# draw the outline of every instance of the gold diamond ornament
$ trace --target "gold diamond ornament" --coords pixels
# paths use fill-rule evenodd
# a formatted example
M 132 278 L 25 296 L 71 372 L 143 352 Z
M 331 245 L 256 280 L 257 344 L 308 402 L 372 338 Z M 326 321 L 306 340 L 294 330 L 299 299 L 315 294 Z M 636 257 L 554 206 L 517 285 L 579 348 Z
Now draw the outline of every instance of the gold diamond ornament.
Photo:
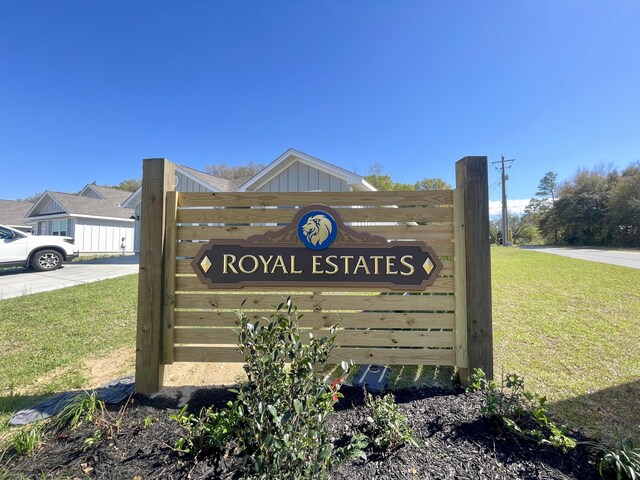
M 428 275 L 432 272 L 435 267 L 430 258 L 427 258 L 423 265 L 423 268 Z
M 210 268 L 211 268 L 212 264 L 208 257 L 206 256 L 205 256 L 200 263 L 200 265 L 204 272 L 207 273 Z

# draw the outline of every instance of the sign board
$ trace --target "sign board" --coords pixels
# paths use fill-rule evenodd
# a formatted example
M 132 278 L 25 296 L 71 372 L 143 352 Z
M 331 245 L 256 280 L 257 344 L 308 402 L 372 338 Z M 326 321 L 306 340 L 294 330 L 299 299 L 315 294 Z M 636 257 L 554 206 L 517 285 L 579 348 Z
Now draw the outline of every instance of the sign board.
M 325 287 L 341 289 L 384 288 L 403 291 L 421 291 L 434 282 L 442 268 L 442 264 L 433 250 L 422 241 L 389 241 L 385 238 L 358 231 L 344 224 L 336 209 L 316 203 L 299 210 L 289 225 L 278 230 L 250 237 L 245 240 L 213 239 L 202 247 L 192 262 L 192 266 L 201 281 L 211 288 L 222 289 L 253 287 L 296 287 L 300 288 Z

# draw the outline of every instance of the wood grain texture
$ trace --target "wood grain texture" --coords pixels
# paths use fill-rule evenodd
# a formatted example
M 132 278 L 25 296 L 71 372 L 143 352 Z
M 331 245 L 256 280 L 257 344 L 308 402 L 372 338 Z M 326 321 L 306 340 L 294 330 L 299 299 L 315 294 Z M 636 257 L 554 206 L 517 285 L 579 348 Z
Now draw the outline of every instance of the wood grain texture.
M 400 329 L 404 328 L 429 329 L 453 329 L 455 325 L 454 313 L 397 313 L 393 312 L 383 313 L 360 312 L 319 313 L 307 312 L 297 320 L 299 327 L 326 328 L 336 325 L 345 328 L 395 328 Z M 235 327 L 239 325 L 238 315 L 234 312 L 212 312 L 179 311 L 175 313 L 175 327 Z M 259 321 L 266 323 L 273 311 L 244 312 L 253 321 Z
M 461 369 L 468 369 L 467 334 L 466 276 L 465 265 L 465 236 L 464 213 L 464 193 L 462 189 L 456 189 L 454 196 L 455 258 L 456 258 L 455 287 L 456 309 L 455 307 L 456 327 L 456 365 Z
M 357 364 L 367 364 L 376 363 L 386 365 L 454 365 L 456 352 L 452 349 L 421 349 L 371 348 L 335 348 L 327 361 L 331 364 L 338 364 L 342 361 L 348 361 L 352 360 Z M 175 348 L 175 358 L 177 362 L 244 362 L 241 354 L 236 348 L 228 347 L 200 347 L 180 346 Z
M 423 225 L 402 223 L 397 225 L 383 226 L 355 226 L 357 230 L 384 237 L 391 240 L 404 239 L 418 239 L 428 242 L 452 242 L 454 236 L 453 225 L 445 224 L 433 224 Z M 259 235 L 276 230 L 281 227 L 256 225 L 257 226 L 178 226 L 177 240 L 198 240 L 207 241 L 211 239 L 245 239 L 254 235 Z
M 290 223 L 297 210 L 293 208 L 280 208 L 276 209 L 266 208 L 234 208 L 214 209 L 204 208 L 202 209 L 179 209 L 177 219 L 178 223 L 221 223 L 230 224 L 273 223 Z M 343 208 L 336 210 L 345 222 L 446 222 L 451 223 L 453 219 L 453 210 L 451 206 L 437 207 L 375 208 Z
M 440 331 L 436 332 L 420 330 L 411 331 L 391 330 L 349 330 L 339 329 L 336 335 L 336 345 L 343 347 L 393 347 L 454 348 L 455 340 L 455 333 L 451 331 Z M 175 344 L 195 344 L 236 345 L 238 341 L 238 335 L 235 329 L 229 328 L 177 328 L 175 334 Z M 301 335 L 303 343 L 308 343 L 309 339 L 308 334 L 313 334 L 317 339 L 328 336 L 329 330 L 308 329 L 310 330 L 303 330 Z
M 482 368 L 489 379 L 493 377 L 493 353 L 490 252 L 488 178 L 487 157 L 466 157 L 456 163 L 456 187 L 462 189 L 464 194 L 465 265 L 466 277 L 466 288 L 468 360 L 470 369 Z
M 161 388 L 163 375 L 162 346 L 163 305 L 164 303 L 163 274 L 165 247 L 165 202 L 166 192 L 174 189 L 175 166 L 165 159 L 146 159 L 143 163 L 143 178 L 141 198 L 141 221 L 140 238 L 137 333 L 136 340 L 136 391 L 143 393 L 152 393 Z
M 252 193 L 248 192 L 214 193 L 181 193 L 179 200 L 179 207 L 192 206 L 217 206 L 238 207 L 261 206 L 296 206 L 317 203 L 332 206 L 359 205 L 392 206 L 414 206 L 423 205 L 428 206 L 453 205 L 453 195 L 451 190 L 438 190 L 440 191 L 352 192 L 314 192 L 310 203 L 310 194 L 306 192 Z
M 194 257 L 205 243 L 179 242 L 177 246 L 177 255 L 180 257 Z M 454 256 L 454 243 L 431 243 L 430 245 L 437 256 Z
M 175 227 L 177 210 L 177 192 L 173 191 L 168 191 L 166 199 L 165 244 L 164 286 L 163 323 L 163 339 L 162 360 L 163 364 L 172 364 L 174 360 L 173 357 L 175 302 L 176 283 L 177 279 L 175 275 L 176 267 L 175 259 L 176 255 L 177 241 L 176 236 L 177 232 Z
M 200 279 L 196 277 L 181 277 L 183 276 L 175 278 L 175 287 L 176 291 L 184 292 L 205 291 L 210 291 L 209 287 L 200 281 Z M 428 287 L 428 293 L 454 293 L 455 281 L 453 278 L 437 278 L 434 284 Z M 287 290 L 291 290 L 290 286 Z
M 329 312 L 345 310 L 382 311 L 434 311 L 441 312 L 453 311 L 455 306 L 455 297 L 451 295 L 379 295 L 375 296 L 357 295 L 330 295 L 291 295 L 293 301 L 300 311 Z M 209 310 L 226 309 L 231 310 L 240 308 L 242 301 L 246 299 L 243 309 L 249 311 L 253 309 L 267 310 L 287 300 L 285 295 L 244 293 L 236 294 L 218 293 L 213 291 L 201 294 L 196 293 L 176 294 L 176 307 L 182 309 L 204 309 Z

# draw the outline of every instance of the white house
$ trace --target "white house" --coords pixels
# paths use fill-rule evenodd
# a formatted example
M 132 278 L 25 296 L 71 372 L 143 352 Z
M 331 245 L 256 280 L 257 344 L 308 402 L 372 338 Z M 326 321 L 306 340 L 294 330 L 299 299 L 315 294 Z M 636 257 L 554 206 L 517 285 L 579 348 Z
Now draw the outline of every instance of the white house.
M 71 194 L 48 191 L 42 194 L 25 217 L 25 223 L 31 225 L 35 234 L 63 235 L 73 237 L 81 254 L 94 254 L 132 252 L 134 237 L 134 210 L 122 207 L 122 203 L 130 196 L 129 192 L 93 185 L 86 185 L 79 194 Z
M 320 159 L 294 149 L 289 149 L 273 161 L 253 177 L 243 183 L 226 180 L 180 165 L 176 165 L 176 190 L 181 192 L 322 192 L 372 191 L 376 189 L 365 181 L 363 177 L 347 170 Z M 135 209 L 136 221 L 134 250 L 139 251 L 139 224 L 141 196 L 140 188 L 124 202 L 123 206 Z

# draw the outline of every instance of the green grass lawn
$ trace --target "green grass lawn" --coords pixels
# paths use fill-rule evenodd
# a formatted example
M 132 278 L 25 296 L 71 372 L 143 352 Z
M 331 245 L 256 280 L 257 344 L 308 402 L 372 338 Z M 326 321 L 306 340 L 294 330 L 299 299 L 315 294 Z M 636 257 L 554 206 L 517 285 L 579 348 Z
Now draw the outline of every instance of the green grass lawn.
M 640 270 L 601 264 L 512 248 L 492 248 L 495 374 L 514 372 L 524 376 L 528 389 L 548 396 L 554 419 L 609 442 L 616 436 L 616 425 L 640 443 L 640 291 Z M 123 347 L 135 348 L 137 274 L 125 277 L 49 292 L 0 301 L 0 434 L 12 411 L 31 405 L 45 393 L 81 387 L 89 382 L 83 363 Z M 395 367 L 388 386 L 399 389 L 414 384 L 448 384 L 453 373 L 451 368 L 413 367 Z
M 552 414 L 559 420 L 609 442 L 616 436 L 616 424 L 626 434 L 640 441 L 640 327 L 640 270 L 573 259 L 520 249 L 492 248 L 492 273 L 495 375 L 514 372 L 524 376 L 527 385 L 532 390 L 548 396 Z
M 127 346 L 135 350 L 135 340 L 137 297 L 137 274 L 49 292 L 41 293 L 0 301 L 0 425 L 4 425 L 13 411 L 30 405 L 43 394 L 77 388 L 87 384 L 89 380 L 83 365 L 84 359 L 99 357 L 113 350 Z

